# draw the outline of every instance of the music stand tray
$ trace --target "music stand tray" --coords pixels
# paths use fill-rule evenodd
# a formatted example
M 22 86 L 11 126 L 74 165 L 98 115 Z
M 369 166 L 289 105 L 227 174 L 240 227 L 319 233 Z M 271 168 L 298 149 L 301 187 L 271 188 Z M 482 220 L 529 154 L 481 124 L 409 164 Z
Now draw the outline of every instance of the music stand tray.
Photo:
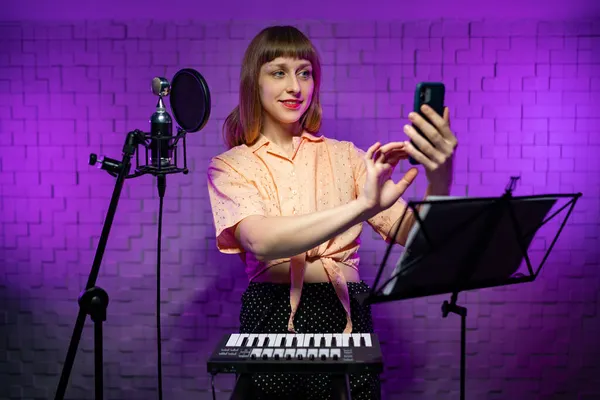
M 465 399 L 465 357 L 467 309 L 456 304 L 458 293 L 463 291 L 502 286 L 534 281 L 555 244 L 581 193 L 513 197 L 514 177 L 513 181 L 501 197 L 478 197 L 474 198 L 442 196 L 429 196 L 425 201 L 409 202 L 407 208 L 413 211 L 416 221 L 409 234 L 405 249 L 389 279 L 378 286 L 393 240 L 389 245 L 370 292 L 355 296 L 360 302 L 372 304 L 451 293 L 451 300 L 443 302 L 441 315 L 445 318 L 450 312 L 461 316 L 461 361 L 460 398 Z M 535 271 L 529 258 L 528 251 L 534 237 L 540 228 L 570 205 L 567 214 L 540 264 Z M 548 214 L 559 198 L 572 198 L 569 202 L 547 218 Z M 517 273 L 524 258 L 529 274 Z

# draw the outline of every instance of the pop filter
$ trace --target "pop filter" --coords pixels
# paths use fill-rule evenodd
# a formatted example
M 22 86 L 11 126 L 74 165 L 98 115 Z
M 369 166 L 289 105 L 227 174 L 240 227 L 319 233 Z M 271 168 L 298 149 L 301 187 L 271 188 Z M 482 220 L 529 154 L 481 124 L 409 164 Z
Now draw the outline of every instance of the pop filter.
M 172 112 L 175 119 L 181 128 L 188 132 L 195 132 L 201 130 L 207 122 L 210 116 L 211 103 L 210 94 L 207 83 L 201 74 L 193 69 L 187 68 L 179 71 L 174 75 L 171 84 L 170 103 Z

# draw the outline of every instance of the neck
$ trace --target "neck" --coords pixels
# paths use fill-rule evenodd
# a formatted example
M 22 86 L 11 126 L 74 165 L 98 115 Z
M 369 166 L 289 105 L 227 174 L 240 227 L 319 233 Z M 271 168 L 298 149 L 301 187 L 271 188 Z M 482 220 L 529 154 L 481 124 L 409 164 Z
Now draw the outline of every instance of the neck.
M 294 136 L 298 136 L 302 134 L 302 125 L 298 122 L 291 124 L 283 124 L 272 121 L 269 117 L 263 118 L 262 125 L 262 134 L 270 140 L 283 148 L 290 145 Z

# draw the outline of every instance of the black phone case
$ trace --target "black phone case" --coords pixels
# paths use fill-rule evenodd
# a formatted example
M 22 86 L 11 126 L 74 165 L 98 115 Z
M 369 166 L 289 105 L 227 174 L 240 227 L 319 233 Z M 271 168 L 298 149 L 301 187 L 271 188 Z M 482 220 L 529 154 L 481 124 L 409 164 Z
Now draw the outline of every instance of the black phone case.
M 445 85 L 440 82 L 422 82 L 416 85 L 413 110 L 430 123 L 431 122 L 427 116 L 421 111 L 421 105 L 426 104 L 433 108 L 440 116 L 443 116 L 445 93 Z M 427 102 L 424 93 L 426 88 L 431 88 L 431 98 Z M 415 130 L 430 143 L 431 142 L 420 130 L 415 124 L 412 124 Z M 409 163 L 412 165 L 419 165 L 420 163 L 411 157 L 409 157 Z M 411 143 L 415 148 L 419 149 L 411 138 Z

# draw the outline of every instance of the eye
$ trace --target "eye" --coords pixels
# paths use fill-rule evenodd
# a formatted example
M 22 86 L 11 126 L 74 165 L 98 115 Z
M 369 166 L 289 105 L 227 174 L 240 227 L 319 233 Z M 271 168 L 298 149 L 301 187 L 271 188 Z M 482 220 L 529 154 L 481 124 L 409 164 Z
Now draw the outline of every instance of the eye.
M 280 70 L 276 71 L 273 71 L 271 75 L 277 78 L 282 77 L 284 76 L 284 72 Z
M 300 72 L 301 76 L 306 79 L 309 79 L 312 75 L 311 71 L 307 70 L 304 70 Z

